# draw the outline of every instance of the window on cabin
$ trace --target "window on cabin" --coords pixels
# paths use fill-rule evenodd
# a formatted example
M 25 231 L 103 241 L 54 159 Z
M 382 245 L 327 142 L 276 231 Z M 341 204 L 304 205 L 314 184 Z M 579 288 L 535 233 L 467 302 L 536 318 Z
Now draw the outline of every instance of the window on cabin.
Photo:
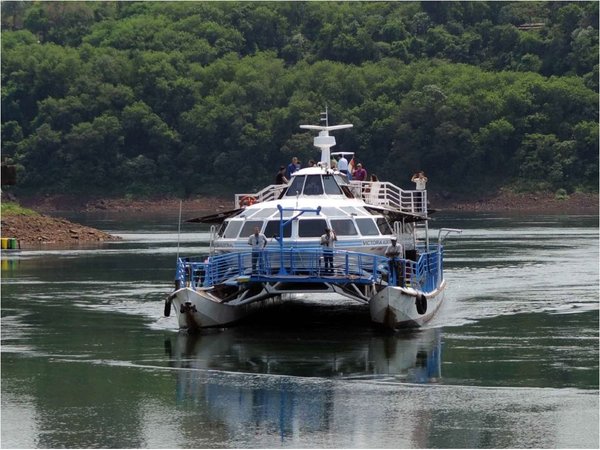
M 269 217 L 274 214 L 278 210 L 275 208 L 266 208 L 264 209 L 260 209 L 251 216 L 252 219 L 266 218 Z
M 321 175 L 308 175 L 306 178 L 306 182 L 304 186 L 303 195 L 323 195 L 323 185 L 321 179 Z
M 355 226 L 352 220 L 348 219 L 331 219 L 330 222 L 334 233 L 340 236 L 354 236 L 358 234 Z
M 325 228 L 327 228 L 327 224 L 325 220 L 321 219 L 314 219 L 310 220 L 299 220 L 298 229 L 298 237 L 319 237 L 325 233 Z
M 333 175 L 323 175 L 323 181 L 325 193 L 329 195 L 341 195 L 341 191 L 340 188 L 336 182 Z
M 226 222 L 225 220 L 220 226 L 217 232 L 217 236 L 219 237 L 223 237 L 223 234 L 228 224 L 227 220 Z
M 238 220 L 232 221 L 234 220 L 230 221 L 224 233 L 223 238 L 229 239 L 233 239 L 237 238 L 238 235 L 241 228 L 244 223 L 244 222 L 240 220 Z
M 246 221 L 243 226 L 241 231 L 240 234 L 241 237 L 250 237 L 254 232 L 254 228 L 258 226 L 260 230 L 262 227 L 263 221 L 258 221 L 252 220 L 250 221 Z
M 381 217 L 376 219 L 376 222 L 381 234 L 386 235 L 393 234 L 392 230 L 389 224 L 385 218 Z
M 296 196 L 297 193 L 302 193 L 303 191 L 303 187 L 306 176 L 296 176 L 292 178 L 292 182 L 286 193 L 286 196 Z
M 280 230 L 280 220 L 272 220 L 268 221 L 264 231 L 265 236 L 268 238 L 275 236 L 279 236 Z M 284 226 L 283 233 L 283 238 L 291 238 L 292 224 L 291 222 Z
M 356 223 L 362 235 L 366 236 L 370 236 L 379 235 L 379 231 L 372 218 L 357 218 Z

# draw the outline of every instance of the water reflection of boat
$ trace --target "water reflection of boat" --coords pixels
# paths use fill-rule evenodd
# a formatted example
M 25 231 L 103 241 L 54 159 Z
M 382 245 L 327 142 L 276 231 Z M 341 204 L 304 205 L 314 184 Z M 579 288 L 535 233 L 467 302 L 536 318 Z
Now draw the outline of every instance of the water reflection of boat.
M 344 408 L 346 384 L 331 383 L 335 380 L 346 381 L 366 380 L 389 383 L 435 383 L 441 378 L 441 333 L 439 329 L 431 329 L 397 335 L 364 335 L 348 338 L 347 333 L 331 333 L 321 329 L 302 333 L 302 339 L 291 338 L 284 332 L 263 331 L 253 328 L 250 333 L 246 330 L 231 329 L 216 333 L 198 335 L 181 333 L 165 342 L 172 366 L 177 368 L 177 402 L 201 405 L 211 422 L 218 420 L 233 432 L 250 424 L 256 429 L 277 430 L 281 436 L 297 436 L 299 422 L 304 431 L 326 431 Z M 356 411 L 357 419 L 368 413 Z M 313 377 L 315 382 L 308 382 L 305 377 Z
M 239 321 L 252 312 L 280 302 L 291 294 L 306 293 L 333 293 L 349 298 L 358 303 L 368 305 L 372 321 L 391 328 L 420 326 L 433 317 L 444 297 L 443 256 L 442 241 L 447 234 L 459 230 L 439 229 L 437 243 L 430 242 L 428 223 L 427 192 L 423 190 L 404 190 L 388 182 L 349 180 L 346 174 L 331 168 L 330 150 L 337 142 L 328 132 L 352 127 L 352 124 L 329 126 L 326 115 L 323 126 L 301 125 L 301 128 L 320 131 L 313 144 L 322 151 L 318 166 L 296 170 L 287 185 L 272 185 L 255 194 L 239 194 L 236 198 L 236 209 L 194 220 L 221 225 L 213 228 L 209 256 L 178 258 L 174 292 L 167 298 L 164 315 L 169 315 L 173 304 L 181 328 L 194 329 L 227 325 Z M 334 247 L 321 248 L 326 231 L 332 230 L 337 238 Z M 383 254 L 393 238 L 397 241 L 396 252 L 391 260 Z M 255 241 L 256 248 L 252 251 L 247 245 Z
M 348 337 L 346 333 L 327 333 L 322 330 L 303 332 L 301 339 L 296 337 L 286 338 L 285 332 L 261 331 L 253 328 L 251 335 L 245 330 L 227 330 L 217 333 L 200 335 L 181 333 L 173 341 L 169 340 L 167 346 L 173 365 L 182 368 L 196 370 L 212 370 L 232 372 L 352 379 L 367 378 L 386 378 L 404 382 L 425 383 L 435 383 L 441 376 L 441 332 L 437 329 L 429 329 L 403 334 Z

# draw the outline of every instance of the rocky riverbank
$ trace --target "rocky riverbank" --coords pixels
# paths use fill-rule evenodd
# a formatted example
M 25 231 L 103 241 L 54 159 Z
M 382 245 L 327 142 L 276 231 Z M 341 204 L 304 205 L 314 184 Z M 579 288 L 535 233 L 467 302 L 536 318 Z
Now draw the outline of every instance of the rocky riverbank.
M 501 191 L 496 195 L 466 200 L 447 198 L 441 195 L 430 196 L 430 204 L 435 208 L 453 211 L 474 211 L 489 212 L 504 211 L 530 213 L 554 213 L 577 214 L 597 214 L 599 210 L 599 195 L 595 193 L 575 193 L 568 195 L 560 196 L 550 193 L 517 193 L 510 191 Z
M 65 219 L 51 217 L 44 215 L 9 214 L 3 216 L 1 220 L 2 230 L 2 237 L 16 238 L 21 246 L 27 246 L 41 244 L 73 244 L 110 241 L 119 240 L 120 238 L 90 227 L 83 226 L 69 221 Z

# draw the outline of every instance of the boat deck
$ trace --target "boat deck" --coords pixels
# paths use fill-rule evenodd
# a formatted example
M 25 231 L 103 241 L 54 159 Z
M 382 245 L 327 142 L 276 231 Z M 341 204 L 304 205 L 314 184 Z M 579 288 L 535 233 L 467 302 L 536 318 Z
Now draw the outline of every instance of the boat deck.
M 249 283 L 325 283 L 339 285 L 353 284 L 358 285 L 382 284 L 409 287 L 417 287 L 427 291 L 434 289 L 442 268 L 443 248 L 432 245 L 426 253 L 424 248 L 416 261 L 405 259 L 396 259 L 397 273 L 388 273 L 389 259 L 384 256 L 340 250 L 332 250 L 331 257 L 334 267 L 326 266 L 324 251 L 320 248 L 293 248 L 276 250 L 266 249 L 254 255 L 251 251 L 219 254 L 203 260 L 188 258 L 179 258 L 176 279 L 182 286 L 186 285 L 196 288 L 207 288 L 218 285 L 241 285 Z

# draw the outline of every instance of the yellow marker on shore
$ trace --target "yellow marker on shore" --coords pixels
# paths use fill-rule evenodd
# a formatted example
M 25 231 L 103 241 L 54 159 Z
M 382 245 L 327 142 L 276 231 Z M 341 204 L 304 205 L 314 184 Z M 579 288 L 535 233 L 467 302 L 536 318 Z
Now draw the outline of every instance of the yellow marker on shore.
M 17 239 L 13 238 L 0 238 L 0 243 L 1 249 L 18 249 L 19 247 Z

